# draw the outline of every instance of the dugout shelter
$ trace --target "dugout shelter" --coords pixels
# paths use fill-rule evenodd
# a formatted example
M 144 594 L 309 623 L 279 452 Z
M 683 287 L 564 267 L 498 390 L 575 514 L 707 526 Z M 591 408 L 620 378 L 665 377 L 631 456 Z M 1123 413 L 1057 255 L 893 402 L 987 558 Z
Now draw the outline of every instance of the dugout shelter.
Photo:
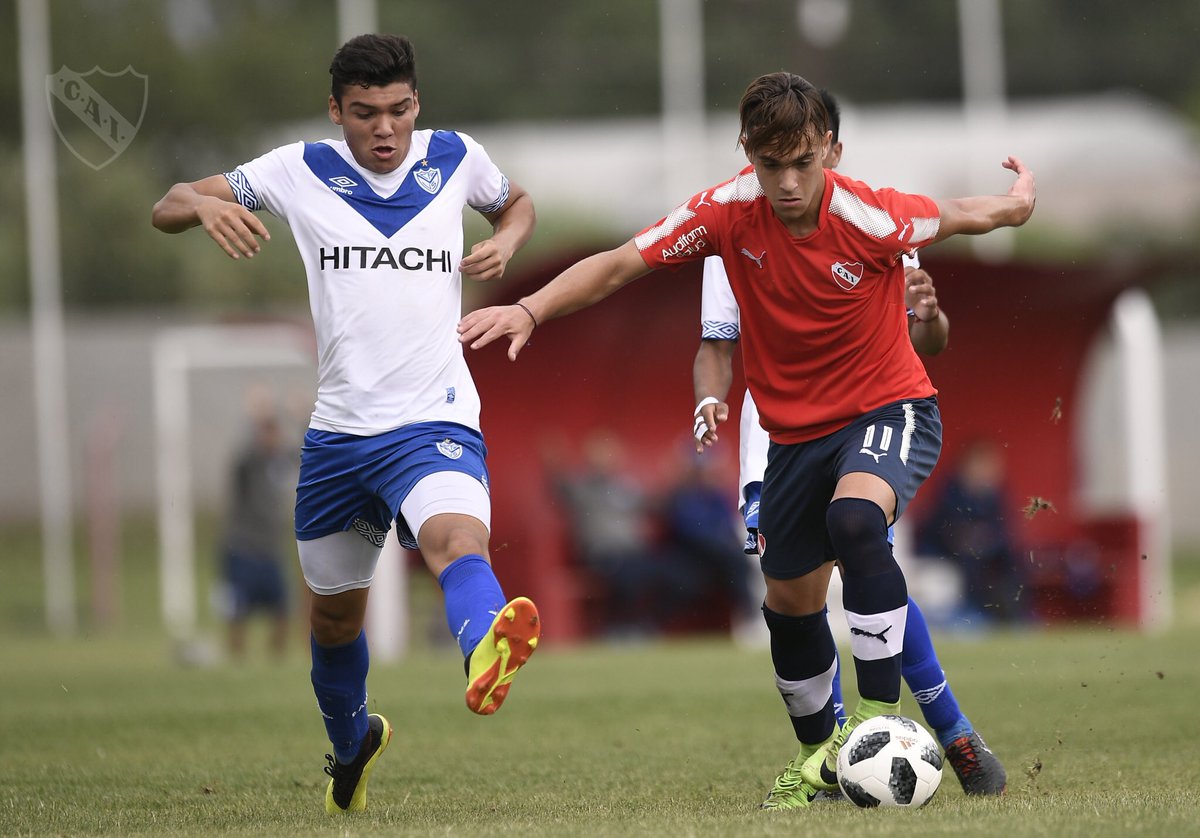
M 1152 308 L 1139 290 L 1154 273 L 1149 267 L 980 263 L 963 255 L 922 254 L 952 322 L 948 350 L 926 363 L 939 395 L 944 425 L 943 462 L 906 513 L 919 517 L 939 479 L 967 442 L 982 435 L 996 439 L 1007 452 L 1012 527 L 1026 563 L 1031 611 L 1042 620 L 1107 621 L 1150 629 L 1168 619 L 1170 596 L 1158 335 Z M 547 636 L 560 641 L 582 640 L 593 627 L 588 618 L 594 583 L 572 558 L 565 509 L 550 487 L 537 449 L 544 436 L 564 433 L 576 441 L 599 426 L 619 434 L 640 477 L 653 484 L 666 452 L 687 438 L 693 404 L 690 374 L 699 336 L 700 263 L 643 277 L 594 307 L 540 326 L 515 364 L 498 344 L 467 355 L 481 393 L 493 492 L 493 561 L 506 589 L 531 596 L 542 608 Z M 1090 452 L 1084 444 L 1084 385 L 1089 357 L 1099 340 L 1111 332 L 1124 370 L 1118 396 L 1122 431 L 1097 443 L 1126 458 L 1124 502 L 1102 511 L 1092 508 L 1081 489 Z M 585 253 L 553 259 L 495 287 L 496 296 L 478 305 L 507 303 L 535 290 Z M 732 414 L 720 456 L 736 458 L 736 419 L 741 397 L 730 396 Z M 1052 504 L 1025 513 L 1034 498 Z M 732 394 L 743 386 L 739 370 Z

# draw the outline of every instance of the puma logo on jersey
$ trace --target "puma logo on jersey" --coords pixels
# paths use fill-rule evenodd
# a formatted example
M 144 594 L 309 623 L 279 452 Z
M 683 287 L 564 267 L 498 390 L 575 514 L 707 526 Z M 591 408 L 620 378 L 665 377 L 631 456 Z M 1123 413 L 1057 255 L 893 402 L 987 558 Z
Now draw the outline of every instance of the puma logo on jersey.
M 756 256 L 744 247 L 740 252 L 749 259 L 754 262 L 759 269 L 763 269 L 763 261 L 765 258 L 766 253 L 765 249 L 760 255 Z
M 699 201 L 695 205 L 694 210 L 706 205 L 708 206 L 712 206 L 712 204 L 706 200 L 707 196 L 710 192 L 706 191 L 701 193 Z
M 892 628 L 892 626 L 888 626 L 878 633 L 874 633 L 857 627 L 851 627 L 850 631 L 852 635 L 874 638 L 882 642 L 886 645 L 887 642 L 886 635 Z
M 911 226 L 911 219 L 904 222 L 899 235 L 899 239 L 903 242 L 905 238 L 907 233 Z

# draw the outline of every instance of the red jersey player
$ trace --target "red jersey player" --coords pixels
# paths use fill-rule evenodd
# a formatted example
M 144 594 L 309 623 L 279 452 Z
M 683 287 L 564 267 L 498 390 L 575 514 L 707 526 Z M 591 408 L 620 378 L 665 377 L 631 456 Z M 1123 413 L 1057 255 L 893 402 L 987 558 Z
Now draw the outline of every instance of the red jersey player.
M 1001 164 L 1018 176 L 1006 195 L 940 200 L 871 187 L 823 167 L 832 142 L 819 90 L 798 75 L 781 72 L 762 76 L 749 85 L 740 103 L 740 142 L 751 165 L 731 179 L 699 193 L 619 248 L 587 257 L 517 304 L 476 310 L 459 323 L 460 340 L 476 349 L 506 335 L 514 361 L 538 324 L 592 304 L 653 269 L 718 254 L 724 261 L 742 316 L 745 377 L 772 439 L 760 512 L 759 544 L 767 591 L 762 611 L 770 631 L 775 678 L 802 748 L 776 780 L 764 808 L 806 807 L 820 790 L 836 788 L 836 755 L 849 732 L 867 718 L 898 711 L 907 590 L 886 534 L 934 466 L 942 443 L 936 393 L 908 339 L 901 255 L 959 234 L 979 234 L 1027 222 L 1035 203 L 1034 175 L 1014 156 Z M 843 596 L 861 701 L 840 732 L 835 724 L 830 691 L 837 657 L 823 607 L 835 555 L 843 563 Z M 710 429 L 716 425 L 710 404 L 703 415 Z

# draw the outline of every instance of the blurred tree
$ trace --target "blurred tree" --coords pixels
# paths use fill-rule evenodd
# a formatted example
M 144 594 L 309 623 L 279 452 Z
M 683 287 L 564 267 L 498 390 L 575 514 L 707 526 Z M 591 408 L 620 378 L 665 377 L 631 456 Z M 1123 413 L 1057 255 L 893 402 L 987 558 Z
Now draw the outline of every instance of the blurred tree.
M 270 306 L 273 301 L 299 304 L 305 293 L 291 247 L 273 247 L 256 261 L 252 280 L 195 236 L 173 242 L 155 234 L 148 223 L 150 205 L 170 184 L 230 168 L 295 133 L 289 126 L 320 123 L 328 94 L 328 63 L 337 44 L 336 6 L 326 0 L 52 0 L 52 72 L 64 65 L 83 74 L 95 66 L 114 72 L 129 66 L 150 77 L 145 117 L 130 148 L 96 173 L 58 148 L 65 302 L 70 309 L 133 305 Z M 418 50 L 424 127 L 461 126 L 508 120 L 552 121 L 656 114 L 660 108 L 658 3 L 641 0 L 576 3 L 546 0 L 500 5 L 488 0 L 392 0 L 379 4 L 380 27 L 412 36 Z M 840 39 L 818 45 L 798 25 L 798 0 L 724 0 L 704 3 L 707 103 L 714 110 L 732 110 L 748 80 L 764 72 L 790 68 L 858 103 L 927 100 L 954 101 L 961 95 L 956 0 L 846 0 L 849 17 Z M 1200 120 L 1200 64 L 1194 46 L 1200 34 L 1200 4 L 1194 0 L 1159 0 L 1135 13 L 1118 0 L 1007 0 L 1002 4 L 1009 95 L 1015 98 L 1068 95 L 1132 86 Z M 22 311 L 28 302 L 21 192 L 10 188 L 0 200 L 0 309 Z M 15 2 L 0 2 L 0 109 L 20 115 Z M 20 121 L 0 122 L 0 175 L 20 184 Z

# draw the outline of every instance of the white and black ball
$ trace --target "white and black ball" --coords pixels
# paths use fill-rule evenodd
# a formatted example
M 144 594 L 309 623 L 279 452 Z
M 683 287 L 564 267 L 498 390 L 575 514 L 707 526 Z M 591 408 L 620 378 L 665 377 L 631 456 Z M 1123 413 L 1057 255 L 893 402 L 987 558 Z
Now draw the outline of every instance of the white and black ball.
M 845 796 L 859 807 L 921 807 L 933 797 L 941 781 L 943 761 L 939 747 L 930 733 L 913 719 L 895 715 L 883 715 L 860 723 L 849 735 L 839 752 L 837 770 L 839 784 Z

